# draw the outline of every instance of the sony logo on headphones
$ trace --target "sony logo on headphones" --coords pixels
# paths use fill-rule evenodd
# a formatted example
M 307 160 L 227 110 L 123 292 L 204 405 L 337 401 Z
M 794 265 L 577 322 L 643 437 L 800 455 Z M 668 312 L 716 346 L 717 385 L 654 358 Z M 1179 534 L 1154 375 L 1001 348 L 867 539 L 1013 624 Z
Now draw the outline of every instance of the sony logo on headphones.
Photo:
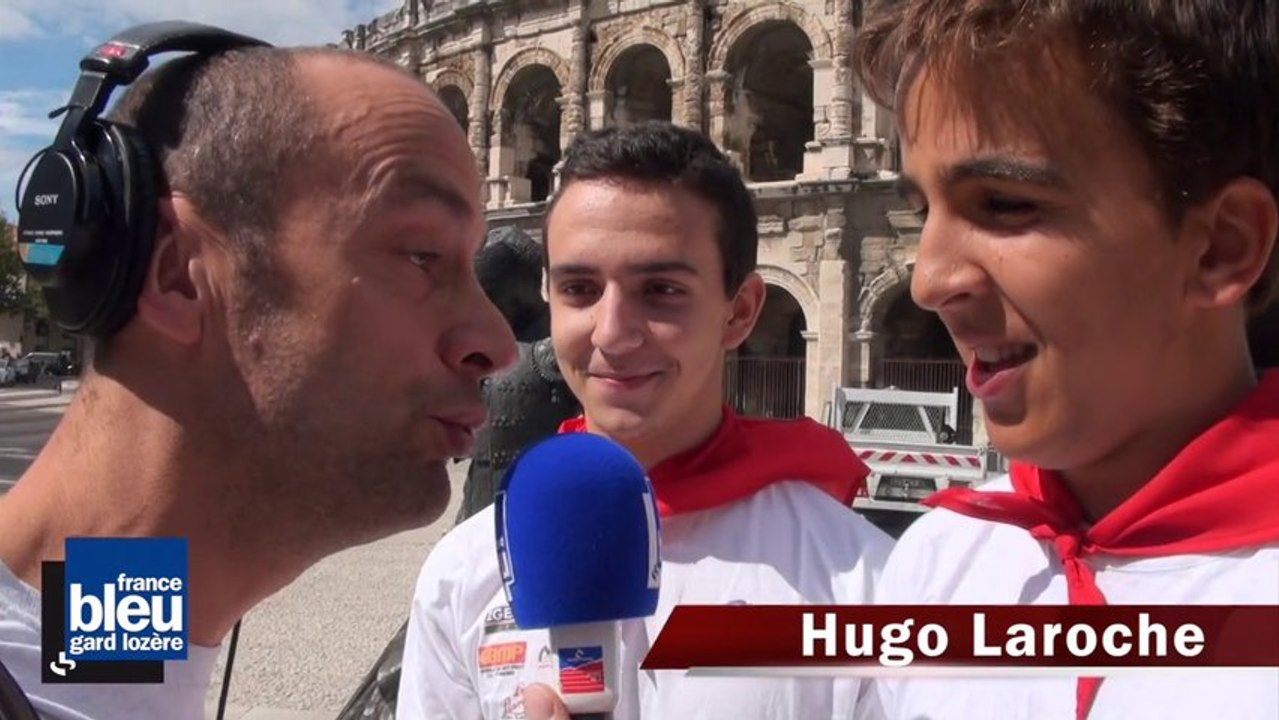
M 60 194 L 36 194 L 34 197 L 34 206 L 56 205 Z

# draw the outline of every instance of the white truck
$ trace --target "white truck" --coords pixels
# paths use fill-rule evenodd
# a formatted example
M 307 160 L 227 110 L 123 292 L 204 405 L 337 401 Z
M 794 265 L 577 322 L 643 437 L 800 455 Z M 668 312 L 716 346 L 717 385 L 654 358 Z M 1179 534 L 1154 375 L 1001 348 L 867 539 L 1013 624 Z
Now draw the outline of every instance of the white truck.
M 958 445 L 959 411 L 959 389 L 946 393 L 909 391 L 896 389 L 837 388 L 827 412 L 827 424 L 840 432 L 871 470 L 866 493 L 854 499 L 854 508 L 882 519 L 887 513 L 904 514 L 896 519 L 903 527 L 927 509 L 918 502 L 937 491 L 956 485 L 971 486 L 1002 473 L 1006 466 L 1002 457 L 988 445 Z

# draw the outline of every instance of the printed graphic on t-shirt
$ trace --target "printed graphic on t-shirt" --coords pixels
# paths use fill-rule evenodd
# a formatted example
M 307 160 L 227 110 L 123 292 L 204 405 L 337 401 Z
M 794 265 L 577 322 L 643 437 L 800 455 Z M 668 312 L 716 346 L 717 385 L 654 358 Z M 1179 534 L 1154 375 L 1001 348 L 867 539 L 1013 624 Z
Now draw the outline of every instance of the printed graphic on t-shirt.
M 524 666 L 527 648 L 527 642 L 508 642 L 488 645 L 483 645 L 479 648 L 478 663 L 481 674 L 485 676 L 498 675 L 513 675 Z
M 533 683 L 553 684 L 556 677 L 555 657 L 548 647 L 549 637 L 546 630 L 521 630 L 516 627 L 511 609 L 504 598 L 496 598 L 482 615 L 483 631 L 473 649 L 475 659 L 473 683 L 482 703 L 483 717 L 489 720 L 522 720 L 526 717 L 521 694 L 523 688 Z
M 516 686 L 512 693 L 503 699 L 501 706 L 501 713 L 498 717 L 498 720 L 525 720 L 526 716 L 526 712 L 524 706 L 522 693 L 528 684 L 520 681 Z
M 506 604 L 501 604 L 489 609 L 484 618 L 484 635 L 511 630 L 515 630 L 516 626 L 510 606 Z

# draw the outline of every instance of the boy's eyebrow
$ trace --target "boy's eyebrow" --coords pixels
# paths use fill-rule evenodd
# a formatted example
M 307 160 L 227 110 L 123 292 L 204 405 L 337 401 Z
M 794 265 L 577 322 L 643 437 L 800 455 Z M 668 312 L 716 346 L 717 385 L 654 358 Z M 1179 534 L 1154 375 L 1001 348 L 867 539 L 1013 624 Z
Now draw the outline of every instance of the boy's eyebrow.
M 1043 162 L 1033 162 L 1006 155 L 990 155 L 965 160 L 946 169 L 943 174 L 943 181 L 949 185 L 972 179 L 987 179 L 1004 180 L 1030 184 L 1057 190 L 1067 189 L 1069 184 L 1061 173 L 1050 164 Z
M 558 264 L 550 266 L 547 272 L 548 278 L 558 278 L 583 276 L 595 274 L 596 270 L 590 266 L 582 264 Z
M 628 264 L 623 267 L 623 273 L 637 275 L 668 274 L 672 273 L 698 275 L 698 270 L 688 262 L 681 260 L 661 260 Z M 586 264 L 565 263 L 551 266 L 547 275 L 552 278 L 575 277 L 598 274 L 597 268 Z
M 942 173 L 943 184 L 950 186 L 972 179 L 991 179 L 1025 183 L 1056 190 L 1069 189 L 1069 184 L 1061 173 L 1049 164 L 1032 162 L 1004 155 L 992 155 L 965 160 L 947 168 Z M 924 196 L 920 186 L 913 178 L 902 172 L 895 182 L 897 192 L 903 199 Z

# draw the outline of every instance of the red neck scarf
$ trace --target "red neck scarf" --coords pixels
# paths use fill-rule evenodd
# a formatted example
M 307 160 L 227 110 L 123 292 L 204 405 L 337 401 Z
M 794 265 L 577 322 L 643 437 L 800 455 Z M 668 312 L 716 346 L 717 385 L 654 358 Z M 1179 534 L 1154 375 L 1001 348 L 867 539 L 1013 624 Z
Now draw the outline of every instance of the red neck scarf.
M 869 470 L 840 434 L 808 418 L 782 421 L 741 417 L 725 406 L 721 424 L 713 436 L 701 445 L 663 460 L 647 471 L 656 491 L 658 508 L 662 517 L 714 508 L 751 495 L 778 481 L 801 480 L 815 485 L 845 505 L 850 504 L 858 489 L 864 487 Z M 585 418 L 577 417 L 566 421 L 558 428 L 561 433 L 586 431 Z
M 1063 565 L 1071 604 L 1086 605 L 1107 603 L 1084 559 L 1094 555 L 1144 557 L 1225 552 L 1279 542 L 1279 503 L 1273 500 L 1279 492 L 1279 370 L 1263 374 L 1259 386 L 1221 420 L 1190 443 L 1137 492 L 1089 528 L 1082 510 L 1058 473 L 1015 461 L 1011 468 L 1012 492 L 983 492 L 966 488 L 950 488 L 923 501 L 926 505 L 946 508 L 965 515 L 1024 528 L 1034 537 L 1051 544 Z M 1086 718 L 1101 683 L 1101 678 L 1079 678 L 1076 718 Z

